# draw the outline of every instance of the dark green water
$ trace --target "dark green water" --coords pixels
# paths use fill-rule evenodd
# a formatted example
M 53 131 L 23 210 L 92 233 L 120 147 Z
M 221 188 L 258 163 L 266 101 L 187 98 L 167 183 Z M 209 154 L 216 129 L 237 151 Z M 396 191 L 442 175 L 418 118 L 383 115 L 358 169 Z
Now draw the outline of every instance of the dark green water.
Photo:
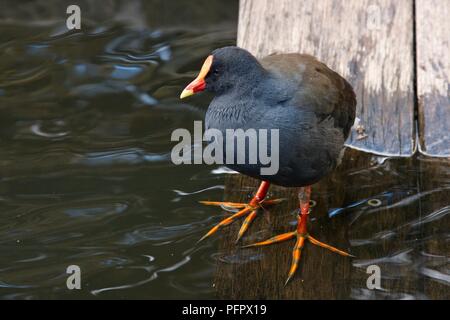
M 202 120 L 208 101 L 208 96 L 197 96 L 182 102 L 178 99 L 181 89 L 192 79 L 205 57 L 215 48 L 236 43 L 237 1 L 195 1 L 190 5 L 183 1 L 131 1 L 79 2 L 84 16 L 81 33 L 65 29 L 65 9 L 70 1 L 29 2 L 17 8 L 11 0 L 0 12 L 0 298 L 17 299 L 36 298 L 214 298 L 213 278 L 216 262 L 222 255 L 217 248 L 218 236 L 196 247 L 195 242 L 221 217 L 220 210 L 199 205 L 198 200 L 222 199 L 225 169 L 217 166 L 196 165 L 176 166 L 170 161 L 171 133 L 176 128 L 192 129 L 194 120 Z M 381 209 L 370 209 L 363 198 L 354 206 L 349 205 L 350 244 L 356 253 L 363 250 L 367 258 L 355 260 L 353 267 L 363 273 L 366 266 L 376 263 L 386 270 L 385 281 L 421 278 L 424 284 L 407 292 L 400 290 L 373 292 L 366 290 L 364 279 L 353 284 L 351 298 L 428 298 L 424 285 L 436 283 L 445 288 L 449 285 L 448 257 L 439 248 L 432 252 L 427 244 L 448 242 L 448 202 L 439 197 L 440 204 L 407 217 L 396 224 L 373 228 L 375 216 L 393 208 L 417 208 L 421 200 L 432 204 L 432 196 L 449 189 L 450 174 L 445 163 L 438 163 L 441 173 L 437 181 L 419 192 L 411 183 L 411 176 L 420 172 L 420 158 L 413 169 L 400 161 L 375 159 L 373 168 L 348 173 L 348 177 L 359 175 L 364 184 L 348 186 L 369 193 L 376 179 L 397 177 L 389 190 L 374 195 L 383 200 Z M 69 291 L 66 286 L 66 267 L 77 264 L 82 269 L 82 290 Z M 399 244 L 395 235 L 407 232 Z
M 196 203 L 203 198 L 222 198 L 223 176 L 217 168 L 203 165 L 176 166 L 170 161 L 171 133 L 176 128 L 192 128 L 194 120 L 203 119 L 208 97 L 195 97 L 186 104 L 177 99 L 181 90 L 192 78 L 206 56 L 215 48 L 236 43 L 237 2 L 205 4 L 203 11 L 184 5 L 183 1 L 168 3 L 156 1 L 144 5 L 134 1 L 141 8 L 125 15 L 127 19 L 122 20 L 107 11 L 123 12 L 121 5 L 128 7 L 127 2 L 119 3 L 114 7 L 98 8 L 85 3 L 87 22 L 82 25 L 82 32 L 68 32 L 65 26 L 65 8 L 62 4 L 59 11 L 49 3 L 33 3 L 26 8 L 10 7 L 10 19 L 3 18 L 0 29 L 0 298 L 70 298 L 74 297 L 125 298 L 211 298 L 213 293 L 212 282 L 215 249 L 212 242 L 192 251 L 193 244 L 212 222 L 211 212 Z M 82 291 L 66 289 L 66 267 L 72 264 L 79 265 L 82 271 Z

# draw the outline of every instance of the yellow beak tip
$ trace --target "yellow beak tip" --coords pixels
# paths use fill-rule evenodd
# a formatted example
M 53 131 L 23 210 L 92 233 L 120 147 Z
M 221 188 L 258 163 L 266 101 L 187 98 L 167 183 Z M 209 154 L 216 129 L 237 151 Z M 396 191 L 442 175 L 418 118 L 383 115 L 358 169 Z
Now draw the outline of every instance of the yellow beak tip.
M 193 90 L 184 89 L 181 94 L 180 96 L 180 100 L 181 99 L 185 98 L 194 94 Z

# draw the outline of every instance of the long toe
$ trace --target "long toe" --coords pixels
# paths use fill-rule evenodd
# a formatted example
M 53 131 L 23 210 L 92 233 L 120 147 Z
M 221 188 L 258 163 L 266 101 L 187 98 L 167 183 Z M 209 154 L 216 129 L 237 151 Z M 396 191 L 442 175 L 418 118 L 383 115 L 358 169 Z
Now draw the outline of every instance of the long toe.
M 198 242 L 198 243 L 204 240 L 213 234 L 217 232 L 220 228 L 228 225 L 235 221 L 237 219 L 245 215 L 253 209 L 251 207 L 247 207 L 232 215 L 224 219 L 215 226 L 208 231 Z
M 199 201 L 200 204 L 211 206 L 219 206 L 227 208 L 242 209 L 249 205 L 245 203 L 226 202 L 214 201 Z
M 237 240 L 236 238 L 236 243 L 237 243 L 248 229 L 251 223 L 255 218 L 257 215 L 257 211 L 256 209 L 250 212 L 250 213 L 245 219 L 238 233 Z
M 273 244 L 285 241 L 293 238 L 296 236 L 296 232 L 294 231 L 292 232 L 290 232 L 278 235 L 268 239 L 264 241 L 259 242 L 252 244 L 244 246 L 242 247 L 245 248 L 261 246 L 264 246 Z
M 356 257 L 346 252 L 336 248 L 332 246 L 325 243 L 321 242 L 309 235 L 308 236 L 308 240 L 313 244 L 324 248 L 341 255 L 343 256 L 352 257 Z
M 305 241 L 305 237 L 302 235 L 297 234 L 297 240 L 292 253 L 292 261 L 287 280 L 286 279 L 285 285 L 289 284 L 288 283 L 292 278 L 296 272 L 297 271 L 301 256 L 301 254 Z

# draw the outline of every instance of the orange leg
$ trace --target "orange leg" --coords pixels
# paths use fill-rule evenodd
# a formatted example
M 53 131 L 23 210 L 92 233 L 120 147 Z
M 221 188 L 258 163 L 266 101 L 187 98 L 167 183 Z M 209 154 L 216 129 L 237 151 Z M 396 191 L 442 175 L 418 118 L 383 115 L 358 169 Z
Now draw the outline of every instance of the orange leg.
M 205 201 L 201 201 L 202 204 L 208 205 L 221 206 L 238 209 L 242 209 L 241 210 L 229 217 L 228 217 L 220 222 L 206 233 L 199 241 L 199 242 L 205 239 L 210 236 L 216 232 L 222 227 L 229 225 L 237 219 L 246 215 L 247 216 L 244 221 L 239 231 L 236 242 L 238 242 L 241 238 L 257 215 L 258 209 L 279 203 L 284 199 L 275 199 L 265 200 L 270 184 L 269 182 L 263 181 L 258 189 L 256 194 L 248 204 L 244 203 L 222 202 Z
M 292 279 L 298 267 L 300 261 L 302 250 L 306 241 L 308 241 L 315 245 L 322 247 L 344 256 L 353 256 L 348 253 L 321 242 L 309 235 L 307 231 L 307 224 L 310 208 L 310 204 L 311 186 L 301 188 L 299 192 L 300 212 L 298 218 L 297 228 L 296 231 L 282 234 L 261 242 L 246 246 L 247 247 L 264 246 L 288 240 L 296 237 L 296 242 L 292 254 L 292 261 L 287 280 L 286 279 L 286 284 Z

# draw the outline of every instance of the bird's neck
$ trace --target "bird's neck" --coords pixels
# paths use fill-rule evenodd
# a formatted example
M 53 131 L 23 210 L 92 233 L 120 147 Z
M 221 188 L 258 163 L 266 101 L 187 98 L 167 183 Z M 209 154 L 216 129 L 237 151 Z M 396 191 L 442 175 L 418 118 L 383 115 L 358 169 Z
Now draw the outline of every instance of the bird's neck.
M 253 68 L 253 72 L 249 72 L 244 76 L 239 77 L 235 82 L 232 89 L 226 94 L 232 95 L 234 99 L 247 99 L 252 98 L 259 95 L 263 92 L 267 82 L 271 82 L 270 75 L 263 67 L 258 64 Z

